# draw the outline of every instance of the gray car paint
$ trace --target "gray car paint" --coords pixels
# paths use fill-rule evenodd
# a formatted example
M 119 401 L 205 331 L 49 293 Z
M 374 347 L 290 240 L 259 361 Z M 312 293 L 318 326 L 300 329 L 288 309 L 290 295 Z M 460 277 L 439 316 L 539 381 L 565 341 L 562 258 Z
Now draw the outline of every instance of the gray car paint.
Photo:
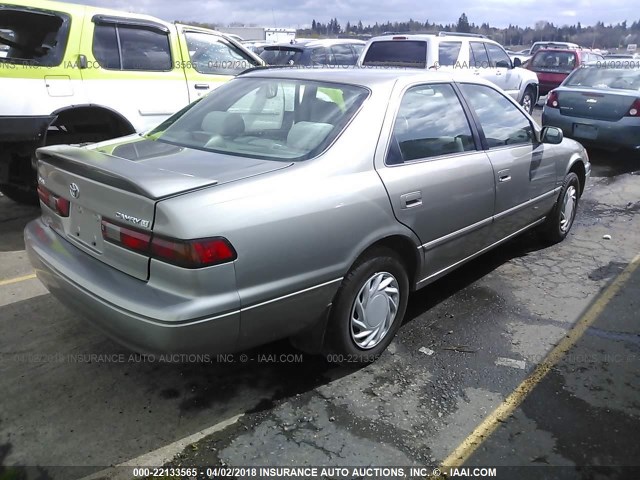
M 174 192 L 162 191 L 168 196 L 155 200 L 153 233 L 185 239 L 224 235 L 239 253 L 235 262 L 196 270 L 188 270 L 148 258 L 148 279 L 140 278 L 72 244 L 62 232 L 45 226 L 54 215 L 43 205 L 43 217 L 30 223 L 24 232 L 27 249 L 38 276 L 52 293 L 125 345 L 139 351 L 234 351 L 292 335 L 319 324 L 325 317 L 342 280 L 358 257 L 373 245 L 393 238 L 407 257 L 415 259 L 411 283 L 414 288 L 421 287 L 465 261 L 523 229 L 496 234 L 492 167 L 485 151 L 478 151 L 392 167 L 384 166 L 384 157 L 401 91 L 414 84 L 454 81 L 448 74 L 395 71 L 339 70 L 280 70 L 249 73 L 250 77 L 315 79 L 367 86 L 372 93 L 350 123 L 327 150 L 313 159 L 288 165 L 273 160 L 257 175 L 246 176 L 241 169 L 226 172 L 227 183 L 198 184 L 219 177 L 210 153 L 201 152 L 202 164 L 189 157 L 189 183 L 177 182 Z M 153 168 L 153 161 L 129 163 L 137 166 L 130 176 L 119 168 L 121 161 L 101 153 L 103 159 L 60 147 L 41 149 L 40 173 L 47 186 L 64 196 L 63 184 L 70 179 L 90 183 L 79 187 L 102 192 L 91 206 L 97 213 L 111 212 L 111 206 L 99 203 L 119 197 L 129 212 L 141 213 L 150 199 L 136 193 L 136 199 L 105 190 L 113 187 L 50 167 L 47 158 L 61 153 L 86 167 L 81 171 L 90 177 L 97 164 L 107 173 L 113 160 L 118 166 L 113 178 L 125 178 L 152 196 L 155 179 L 135 172 Z M 567 139 L 560 145 L 543 145 L 545 153 L 556 160 L 556 172 L 568 172 L 572 162 L 583 162 L 588 169 L 588 159 L 580 145 Z M 399 195 L 421 188 L 425 197 L 421 206 L 406 217 L 398 207 Z M 170 162 L 161 161 L 163 174 L 182 179 L 186 173 Z M 527 214 L 523 228 L 537 224 L 548 210 Z M 545 208 L 553 206 L 558 178 L 549 188 Z M 451 197 L 451 187 L 461 192 Z M 526 204 L 532 193 L 520 199 Z M 538 139 L 541 130 L 534 124 Z

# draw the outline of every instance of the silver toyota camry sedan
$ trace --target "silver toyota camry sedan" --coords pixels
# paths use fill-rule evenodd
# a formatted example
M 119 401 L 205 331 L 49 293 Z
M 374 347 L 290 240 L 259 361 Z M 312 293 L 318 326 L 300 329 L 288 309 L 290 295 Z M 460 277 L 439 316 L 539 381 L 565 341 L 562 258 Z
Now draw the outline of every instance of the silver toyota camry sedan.
M 538 227 L 550 243 L 561 241 L 571 229 L 580 197 L 591 170 L 585 149 L 553 127 L 541 129 L 512 99 L 488 82 L 439 73 L 357 69 L 270 69 L 243 74 L 178 113 L 151 131 L 89 146 L 52 146 L 38 150 L 38 181 L 42 215 L 24 230 L 27 249 L 38 276 L 54 296 L 125 346 L 140 352 L 232 352 L 287 337 L 303 351 L 339 354 L 346 361 L 371 362 L 386 348 L 403 321 L 409 292 L 425 286 L 469 260 L 531 228 Z

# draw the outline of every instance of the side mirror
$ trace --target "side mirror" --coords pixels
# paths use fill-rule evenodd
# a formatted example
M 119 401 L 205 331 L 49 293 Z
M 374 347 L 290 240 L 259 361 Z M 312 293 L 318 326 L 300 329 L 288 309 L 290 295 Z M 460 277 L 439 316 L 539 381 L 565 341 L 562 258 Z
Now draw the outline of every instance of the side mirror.
M 543 127 L 541 135 L 541 139 L 542 143 L 555 144 L 560 144 L 563 139 L 563 133 L 561 129 L 556 127 L 550 126 L 546 126 L 548 127 Z
M 522 62 L 520 58 L 516 57 L 517 58 L 513 59 L 513 64 L 514 68 L 520 67 L 522 66 Z

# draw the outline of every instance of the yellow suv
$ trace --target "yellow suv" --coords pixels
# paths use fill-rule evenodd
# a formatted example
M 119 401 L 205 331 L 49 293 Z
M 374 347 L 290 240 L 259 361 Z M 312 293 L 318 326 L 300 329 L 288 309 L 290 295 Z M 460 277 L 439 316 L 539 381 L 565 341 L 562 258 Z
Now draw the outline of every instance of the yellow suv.
M 264 65 L 263 61 L 235 40 L 217 31 L 166 22 L 150 16 L 45 0 L 11 0 L 11 3 L 0 3 L 0 192 L 17 201 L 27 203 L 37 201 L 35 171 L 30 162 L 37 147 L 45 145 L 95 142 L 149 129 L 233 76 L 249 68 Z

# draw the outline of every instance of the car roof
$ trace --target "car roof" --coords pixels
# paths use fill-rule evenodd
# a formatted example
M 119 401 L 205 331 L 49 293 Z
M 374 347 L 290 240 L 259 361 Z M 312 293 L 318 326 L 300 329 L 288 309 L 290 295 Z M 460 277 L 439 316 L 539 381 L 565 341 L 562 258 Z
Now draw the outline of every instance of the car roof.
M 559 45 L 564 46 L 579 47 L 581 48 L 578 44 L 570 42 L 554 41 L 537 41 L 531 46 L 536 45 Z
M 332 68 L 322 67 L 296 67 L 256 68 L 242 74 L 238 77 L 265 78 L 286 78 L 304 80 L 313 80 L 348 84 L 373 88 L 376 85 L 393 83 L 398 80 L 413 80 L 417 83 L 452 82 L 458 79 L 474 83 L 492 85 L 483 79 L 466 75 L 461 72 L 457 75 L 453 72 L 418 70 L 411 68 L 365 67 L 345 66 Z
M 330 46 L 344 44 L 356 44 L 365 45 L 366 42 L 356 39 L 300 39 L 293 42 L 281 42 L 269 44 L 268 47 L 275 47 L 297 49 L 311 48 L 321 46 Z
M 550 52 L 557 53 L 567 53 L 578 54 L 581 50 L 574 49 L 568 48 L 543 48 L 536 51 L 533 56 L 535 56 L 541 53 L 546 53 Z
M 450 42 L 458 40 L 480 41 L 495 44 L 499 43 L 489 38 L 475 35 L 471 35 L 457 34 L 449 32 L 442 32 L 438 34 L 431 33 L 407 34 L 402 33 L 383 35 L 372 37 L 369 41 L 369 43 L 380 41 L 401 41 L 405 40 L 410 41 L 431 41 L 438 39 L 444 42 Z

